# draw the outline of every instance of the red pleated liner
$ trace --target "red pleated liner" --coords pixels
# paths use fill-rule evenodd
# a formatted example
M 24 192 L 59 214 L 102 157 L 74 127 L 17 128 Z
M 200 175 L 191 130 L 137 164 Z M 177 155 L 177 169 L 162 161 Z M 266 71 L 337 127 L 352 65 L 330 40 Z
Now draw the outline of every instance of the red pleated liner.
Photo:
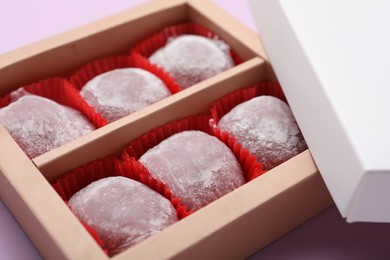
M 192 213 L 187 208 L 181 204 L 179 199 L 173 195 L 171 191 L 162 183 L 151 177 L 145 168 L 134 158 L 128 157 L 124 159 L 120 158 L 117 156 L 109 156 L 77 168 L 63 175 L 59 178 L 52 182 L 52 186 L 64 201 L 66 204 L 74 194 L 95 181 L 112 176 L 120 176 L 129 178 L 142 183 L 171 201 L 177 212 L 178 218 L 181 219 Z M 94 229 L 85 223 L 82 223 L 100 246 L 107 252 L 107 251 L 98 235 Z
M 196 116 L 192 116 L 165 124 L 152 130 L 133 141 L 124 149 L 124 158 L 129 157 L 134 157 L 138 159 L 148 150 L 153 147 L 157 145 L 164 140 L 177 133 L 188 130 L 198 130 L 212 135 L 212 133 L 209 124 L 210 116 L 206 115 L 200 115 Z
M 80 222 L 83 226 L 88 232 L 99 246 L 102 248 L 106 255 L 107 253 L 108 255 L 108 249 L 104 248 L 104 243 L 103 241 L 98 234 L 95 229 L 90 226 L 84 222 L 80 220 L 79 220 Z M 70 208 L 67 203 L 67 205 L 70 211 L 72 209 Z
M 188 210 L 186 206 L 181 203 L 180 199 L 173 194 L 173 193 L 163 182 L 159 181 L 150 175 L 147 169 L 133 157 L 127 157 L 123 159 L 125 163 L 121 165 L 128 167 L 131 165 L 132 170 L 138 173 L 135 179 L 140 182 L 146 185 L 150 188 L 154 190 L 169 200 L 175 208 L 179 219 L 183 219 L 192 213 L 192 211 Z
M 157 50 L 165 45 L 170 37 L 174 37 L 182 35 L 189 34 L 201 36 L 206 37 L 212 39 L 217 39 L 223 41 L 223 40 L 213 32 L 207 28 L 199 24 L 193 23 L 183 23 L 174 25 L 165 28 L 155 34 L 137 45 L 131 51 L 141 54 L 143 57 L 147 58 Z M 241 64 L 243 61 L 241 57 L 230 47 L 230 54 L 233 60 L 236 65 Z
M 80 221 L 81 223 L 84 227 L 97 243 L 103 250 L 105 254 L 108 254 L 108 249 L 104 248 L 103 245 L 104 244 L 103 241 L 98 234 L 95 229 L 94 229 L 87 224 L 81 221 Z
M 212 116 L 212 120 L 210 120 L 210 124 L 213 130 L 215 135 L 219 136 L 222 141 L 226 143 L 232 142 L 236 144 L 234 145 L 242 149 L 242 144 L 236 141 L 230 134 L 226 132 L 222 132 L 220 128 L 219 129 L 217 125 L 220 119 L 231 110 L 238 105 L 255 97 L 263 95 L 268 95 L 276 97 L 282 100 L 287 103 L 287 101 L 281 88 L 279 84 L 274 82 L 264 82 L 258 83 L 250 87 L 243 89 L 237 90 L 228 94 L 216 101 L 210 111 Z M 256 157 L 253 155 L 249 155 L 246 163 L 252 162 L 253 159 L 255 163 L 262 164 L 256 161 Z M 263 170 L 261 173 L 253 172 L 253 175 L 248 176 L 249 180 L 255 178 L 265 172 Z M 244 167 L 249 167 L 248 165 L 244 164 Z M 248 151 L 244 149 L 246 152 Z
M 287 103 L 287 101 L 281 88 L 279 84 L 275 82 L 262 82 L 253 85 L 253 86 L 244 89 L 240 89 L 232 92 L 228 94 L 216 101 L 210 111 L 213 119 L 213 126 L 216 127 L 216 125 L 222 117 L 235 107 L 238 105 L 255 97 L 263 95 L 267 95 L 276 97 L 282 100 Z
M 1 98 L 0 99 L 0 109 L 9 105 L 11 101 L 10 95 L 7 95 Z
M 110 156 L 77 168 L 63 175 L 52 182 L 53 187 L 66 203 L 74 194 L 94 181 L 110 176 L 114 176 L 116 175 L 120 176 L 118 168 L 118 159 L 114 156 Z
M 151 177 L 145 167 L 132 157 L 120 158 L 114 156 L 110 156 L 99 160 L 98 160 L 75 169 L 53 182 L 53 187 L 64 200 L 67 201 L 77 192 L 91 183 L 100 179 L 111 176 L 123 176 L 137 181 L 142 183 L 163 196 L 170 200 L 177 211 L 178 217 L 180 220 L 191 213 L 180 202 L 164 184 Z
M 167 87 L 171 94 L 175 94 L 179 91 L 179 87 L 171 77 L 165 72 L 159 68 L 155 65 L 148 62 L 138 54 L 132 54 L 130 55 L 122 55 L 106 57 L 101 59 L 96 60 L 84 66 L 71 76 L 70 80 L 77 89 L 81 90 L 84 85 L 89 81 L 95 77 L 106 72 L 117 69 L 124 68 L 138 68 L 143 69 L 153 74 L 162 80 Z
M 99 128 L 107 124 L 107 121 L 103 118 L 91 107 L 82 99 L 78 92 L 74 87 L 67 79 L 61 78 L 50 78 L 24 87 L 25 90 L 33 94 L 47 98 L 52 100 L 58 103 L 75 109 L 79 111 L 90 120 L 89 121 L 96 126 L 95 127 Z
M 234 138 L 226 132 L 222 132 L 217 128 L 213 128 L 213 135 L 226 144 L 232 151 L 235 156 L 239 162 L 243 171 L 246 182 L 248 182 L 258 177 L 264 173 L 263 167 L 261 163 L 257 161 L 255 156 L 251 154 L 248 150 L 244 149 L 241 144 L 237 142 L 235 138 Z M 211 119 L 210 121 L 210 126 L 213 127 Z
M 124 150 L 123 158 L 134 157 L 138 159 L 149 149 L 157 145 L 162 141 L 179 132 L 190 130 L 198 130 L 214 136 L 216 137 L 227 145 L 236 157 L 240 164 L 247 182 L 259 176 L 263 173 L 262 166 L 259 162 L 256 161 L 255 157 L 246 150 L 231 137 L 226 133 L 222 134 L 217 131 L 212 131 L 210 124 L 211 117 L 208 115 L 195 115 L 197 116 L 192 116 L 168 123 L 153 130 L 141 136 L 129 144 Z

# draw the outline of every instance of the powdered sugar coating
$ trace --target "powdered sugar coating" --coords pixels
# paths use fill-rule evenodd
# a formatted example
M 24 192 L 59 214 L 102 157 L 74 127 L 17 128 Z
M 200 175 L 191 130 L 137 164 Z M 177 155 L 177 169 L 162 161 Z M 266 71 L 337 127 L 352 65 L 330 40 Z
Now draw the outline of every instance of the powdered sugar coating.
M 188 206 L 192 210 L 196 210 L 208 204 L 222 196 L 244 184 L 245 182 L 242 171 L 238 162 L 229 148 L 215 137 L 199 131 L 184 131 L 172 136 L 146 152 L 139 160 L 150 172 L 155 178 L 164 182 L 173 192 L 177 196 L 182 200 L 183 204 Z
M 15 101 L 0 110 L 0 123 L 4 126 L 19 145 L 30 158 L 34 158 L 53 149 L 73 140 L 90 132 L 95 129 L 94 125 L 90 122 L 78 111 L 72 108 L 61 105 L 51 100 L 38 96 L 27 93 L 19 92 L 14 92 L 22 95 L 13 97 Z
M 268 170 L 291 158 L 306 149 L 307 146 L 291 111 L 287 104 L 279 99 L 272 96 L 260 96 L 252 99 L 237 106 L 219 120 L 218 126 L 221 130 L 229 133 L 248 150 L 258 158 L 256 159 L 263 164 L 265 170 Z
M 181 36 L 169 38 L 167 44 L 158 50 L 149 57 L 149 60 L 161 67 L 169 73 L 183 89 L 191 86 L 199 82 L 209 78 L 234 66 L 234 63 L 230 55 L 230 47 L 222 41 L 215 39 L 211 39 L 195 35 L 183 35 Z
M 108 177 L 92 183 L 72 196 L 68 204 L 79 219 L 95 229 L 98 234 L 103 241 L 104 247 L 108 249 L 111 256 L 121 252 L 126 249 L 142 241 L 148 237 L 174 223 L 178 220 L 176 211 L 169 200 L 146 186 L 136 181 L 123 177 Z
M 125 68 L 123 69 L 117 69 L 98 75 L 88 82 L 80 91 L 81 96 L 99 113 L 110 122 L 111 122 L 137 111 L 170 95 L 170 93 L 168 89 L 161 79 L 149 72 L 145 70 L 137 68 Z

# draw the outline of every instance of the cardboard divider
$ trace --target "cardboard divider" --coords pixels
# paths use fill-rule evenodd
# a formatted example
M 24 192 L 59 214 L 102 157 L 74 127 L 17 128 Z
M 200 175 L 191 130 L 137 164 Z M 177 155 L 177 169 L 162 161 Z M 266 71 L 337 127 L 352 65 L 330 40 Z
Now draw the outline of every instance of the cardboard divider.
M 50 181 L 63 173 L 93 160 L 120 152 L 128 143 L 144 133 L 164 123 L 195 114 L 208 113 L 214 101 L 233 90 L 249 85 L 255 82 L 266 80 L 265 64 L 263 60 L 259 58 L 254 58 L 216 76 L 147 107 L 128 116 L 103 127 L 76 140 L 66 144 L 40 156 L 36 157 L 33 161 L 48 180 Z

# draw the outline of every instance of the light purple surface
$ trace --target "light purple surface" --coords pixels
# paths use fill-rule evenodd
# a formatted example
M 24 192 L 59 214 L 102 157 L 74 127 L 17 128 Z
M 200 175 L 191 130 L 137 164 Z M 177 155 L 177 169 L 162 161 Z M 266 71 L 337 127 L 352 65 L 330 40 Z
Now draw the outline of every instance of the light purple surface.
M 147 0 L 118 0 L 114 1 L 100 0 L 85 0 L 81 1 L 71 0 L 61 1 L 39 0 L 30 1 L 18 0 L 8 1 L 4 0 L 0 0 L 0 54 L 2 54 L 21 47 L 60 33 L 114 14 L 149 1 Z M 254 30 L 256 30 L 255 24 L 250 14 L 248 2 L 244 1 L 232 0 L 215 0 L 213 1 Z
M 335 207 L 332 207 L 289 233 L 254 255 L 249 259 L 390 259 L 390 224 L 374 224 L 368 223 L 348 224 L 342 218 Z M 75 1 L 77 0 L 59 1 L 42 0 L 28 1 L 16 0 L 10 1 L 0 0 L 0 55 L 7 52 L 107 16 L 147 1 L 145 0 L 119 0 L 113 1 L 91 0 Z M 41 259 L 39 254 L 23 231 L 1 201 L 0 201 L 0 259 Z M 256 30 L 247 2 L 235 0 L 213 0 L 220 6 L 254 30 Z
M 263 259 L 298 260 L 308 259 L 323 260 L 331 259 L 334 260 L 345 260 L 349 259 L 358 260 L 370 259 L 381 260 L 390 259 L 390 248 L 389 244 L 390 238 L 390 224 L 366 223 L 357 223 L 349 224 L 343 219 L 335 206 L 333 206 L 323 212 L 261 250 L 249 258 L 249 260 Z
M 1 201 L 0 202 L 0 259 L 30 259 L 32 260 L 37 259 L 41 259 L 40 255 L 28 238 L 24 232 L 20 227 L 14 218 Z

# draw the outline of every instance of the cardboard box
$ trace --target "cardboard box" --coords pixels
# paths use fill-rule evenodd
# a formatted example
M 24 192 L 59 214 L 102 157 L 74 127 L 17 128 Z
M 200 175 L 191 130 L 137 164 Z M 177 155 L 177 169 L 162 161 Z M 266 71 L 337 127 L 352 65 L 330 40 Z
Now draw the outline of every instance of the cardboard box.
M 258 27 L 274 68 L 316 162 L 338 208 L 348 222 L 362 221 L 390 223 L 390 204 L 388 200 L 390 196 L 390 161 L 387 155 L 390 148 L 390 118 L 386 115 L 390 109 L 388 98 L 388 75 L 387 70 L 390 53 L 389 49 L 390 39 L 386 33 L 390 20 L 388 14 L 390 7 L 388 2 L 379 3 L 347 1 L 334 5 L 326 1 L 316 2 L 305 0 L 293 4 L 289 1 L 280 0 L 276 1 L 270 0 L 257 1 L 251 0 L 252 7 Z
M 36 246 L 45 259 L 108 259 L 103 252 L 50 185 L 50 181 L 71 169 L 107 155 L 117 153 L 132 140 L 149 130 L 167 122 L 190 115 L 208 111 L 215 100 L 233 90 L 246 87 L 256 82 L 275 79 L 257 35 L 206 0 L 169 0 L 152 2 L 2 56 L 0 66 L 1 93 L 5 94 L 27 83 L 51 76 L 66 76 L 84 64 L 96 58 L 119 53 L 127 53 L 132 46 L 158 30 L 168 25 L 185 21 L 200 23 L 217 33 L 246 61 L 233 68 L 78 139 L 31 160 L 22 151 L 4 129 L 0 129 L 0 196 Z M 332 200 L 312 159 L 311 153 L 307 150 L 247 184 L 221 198 L 150 238 L 114 257 L 114 259 L 164 259 L 168 258 L 187 259 L 243 258 L 253 253 L 332 204 Z

